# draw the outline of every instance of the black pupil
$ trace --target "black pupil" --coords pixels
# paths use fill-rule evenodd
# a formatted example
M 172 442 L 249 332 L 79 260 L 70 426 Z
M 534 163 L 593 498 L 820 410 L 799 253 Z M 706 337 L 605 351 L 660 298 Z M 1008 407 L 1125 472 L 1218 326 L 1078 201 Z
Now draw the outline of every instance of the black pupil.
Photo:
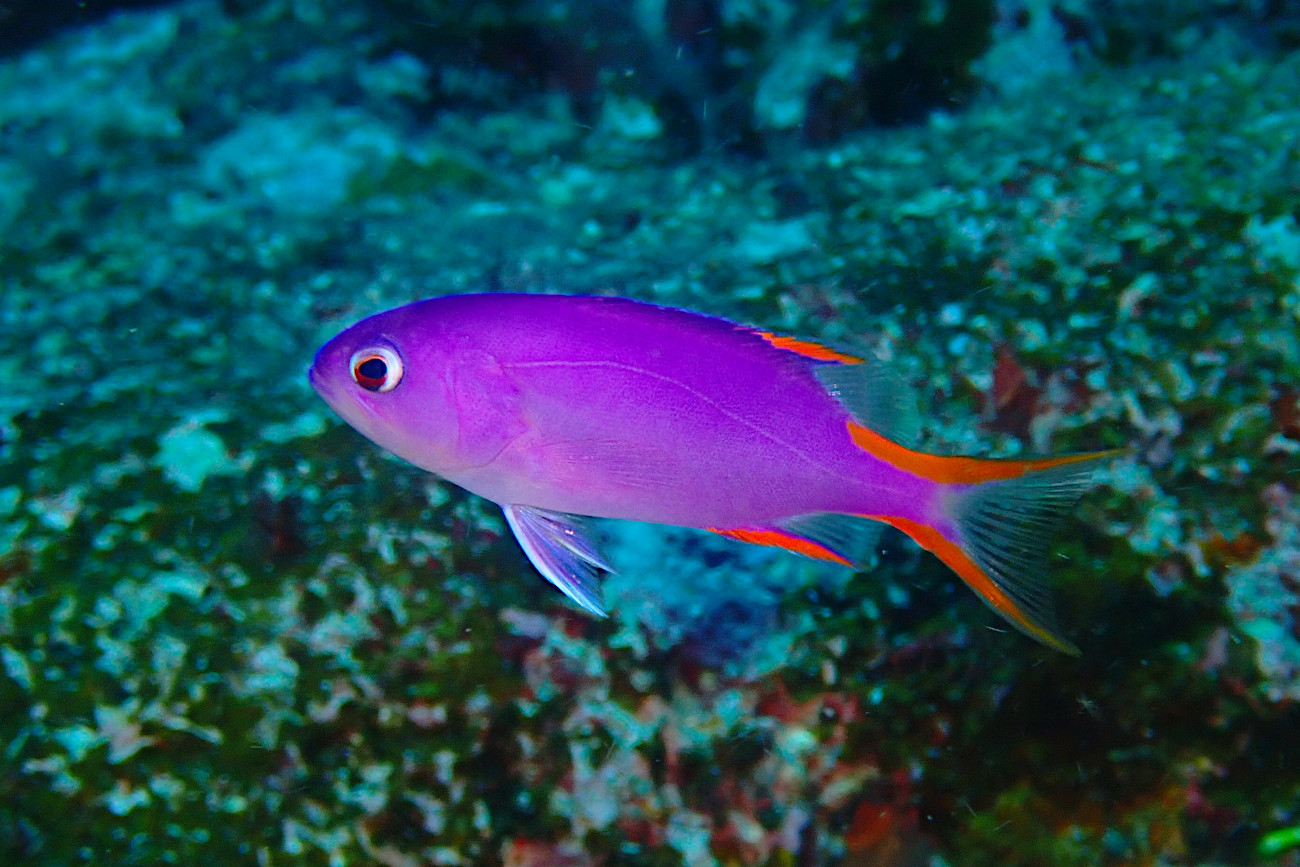
M 383 359 L 375 357 L 367 359 L 358 366 L 358 372 L 361 378 L 378 382 L 383 381 L 387 375 L 387 366 Z

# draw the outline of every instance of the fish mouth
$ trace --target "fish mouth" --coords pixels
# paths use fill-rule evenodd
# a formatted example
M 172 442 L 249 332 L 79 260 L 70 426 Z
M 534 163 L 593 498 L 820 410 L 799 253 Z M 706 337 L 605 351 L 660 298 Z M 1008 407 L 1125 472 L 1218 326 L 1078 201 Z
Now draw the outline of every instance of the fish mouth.
M 331 383 L 322 371 L 319 364 L 314 364 L 307 370 L 307 378 L 310 385 L 320 398 L 335 412 L 346 419 L 347 417 L 341 408 L 345 402 L 336 383 Z
M 309 383 L 322 399 L 333 405 L 335 396 L 340 392 L 339 383 L 328 376 L 326 372 L 335 368 L 337 352 L 330 352 L 330 346 L 326 345 L 317 352 L 307 370 L 307 378 Z
M 307 372 L 307 378 L 310 385 L 320 398 L 333 409 L 335 402 L 329 386 L 316 365 L 312 365 Z
M 318 360 L 306 371 L 309 383 L 318 395 L 334 413 L 347 423 L 372 439 L 374 432 L 384 424 L 384 419 L 378 408 L 363 394 L 354 395 L 349 388 L 350 383 L 333 379 L 326 375 Z

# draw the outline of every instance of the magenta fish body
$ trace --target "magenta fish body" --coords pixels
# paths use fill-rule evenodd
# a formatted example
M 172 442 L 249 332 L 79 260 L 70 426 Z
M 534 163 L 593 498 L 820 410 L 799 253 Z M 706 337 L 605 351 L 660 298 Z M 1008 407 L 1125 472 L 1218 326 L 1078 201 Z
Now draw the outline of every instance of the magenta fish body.
M 439 297 L 372 316 L 340 333 L 320 350 L 309 374 L 312 385 L 342 418 L 382 448 L 502 506 L 513 532 L 538 570 L 586 609 L 603 614 L 595 578 L 607 567 L 580 516 L 635 520 L 709 529 L 745 541 L 780 545 L 803 554 L 852 564 L 872 522 L 892 523 L 945 560 L 994 608 L 1031 636 L 1066 651 L 1074 648 L 1054 635 L 1044 597 L 1024 574 L 1043 543 L 1027 544 L 1026 528 L 1041 528 L 1043 512 L 1061 512 L 1082 491 L 1084 455 L 1013 462 L 939 457 L 913 450 L 904 390 L 877 361 L 691 312 L 619 298 L 588 296 L 485 294 Z M 1034 515 L 1009 537 L 1018 548 L 1009 552 L 983 525 L 1009 509 Z

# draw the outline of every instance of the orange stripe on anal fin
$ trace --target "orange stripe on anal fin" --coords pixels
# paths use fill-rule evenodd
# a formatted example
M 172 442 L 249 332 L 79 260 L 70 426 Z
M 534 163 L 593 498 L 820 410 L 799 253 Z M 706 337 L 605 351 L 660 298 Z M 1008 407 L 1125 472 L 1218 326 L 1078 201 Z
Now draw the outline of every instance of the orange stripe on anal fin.
M 1072 643 L 1058 636 L 1035 620 L 955 543 L 945 537 L 933 527 L 900 517 L 881 515 L 863 515 L 891 525 L 905 533 L 922 547 L 933 553 L 952 570 L 993 609 L 1026 634 L 1052 648 L 1071 655 L 1080 655 L 1079 649 Z
M 864 359 L 834 350 L 812 341 L 760 331 L 759 335 L 772 346 L 779 349 L 790 351 L 815 360 L 848 364 L 861 364 Z
M 898 468 L 935 482 L 950 484 L 975 484 L 1019 477 L 1027 472 L 1046 469 L 1101 458 L 1120 453 L 1121 450 L 1029 459 L 987 459 L 956 456 L 941 456 L 914 450 L 898 444 L 854 421 L 850 420 L 847 424 L 850 436 L 858 447 Z
M 783 531 L 763 528 L 736 528 L 726 529 L 709 527 L 705 529 L 711 532 L 746 543 L 779 547 L 816 559 L 835 562 L 852 567 L 853 563 L 826 547 L 807 539 Z

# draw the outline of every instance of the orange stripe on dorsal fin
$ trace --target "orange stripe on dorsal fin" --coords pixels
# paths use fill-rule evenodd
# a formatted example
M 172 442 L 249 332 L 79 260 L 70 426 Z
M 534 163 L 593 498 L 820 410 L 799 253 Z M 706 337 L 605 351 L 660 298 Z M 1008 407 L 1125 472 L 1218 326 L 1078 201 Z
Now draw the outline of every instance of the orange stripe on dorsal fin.
M 898 468 L 935 482 L 949 484 L 972 484 L 1016 478 L 1029 472 L 1098 459 L 1119 453 L 1123 450 L 1026 459 L 990 459 L 935 455 L 911 449 L 894 442 L 862 425 L 850 420 L 847 424 L 851 438 L 858 447 Z
M 816 559 L 836 562 L 846 566 L 854 566 L 850 561 L 826 547 L 813 541 L 782 530 L 766 528 L 711 528 L 707 528 L 711 532 L 746 543 L 779 547 Z
M 834 350 L 812 341 L 765 332 L 759 331 L 758 335 L 775 348 L 790 351 L 818 361 L 857 364 L 863 362 L 862 358 Z
M 905 533 L 922 547 L 932 552 L 961 578 L 990 607 L 1018 629 L 1047 646 L 1070 655 L 1079 655 L 1079 649 L 1071 642 L 1055 634 L 1050 622 L 1028 610 L 1010 593 L 982 569 L 956 544 L 933 527 L 900 517 L 884 515 L 863 515 L 891 525 Z

